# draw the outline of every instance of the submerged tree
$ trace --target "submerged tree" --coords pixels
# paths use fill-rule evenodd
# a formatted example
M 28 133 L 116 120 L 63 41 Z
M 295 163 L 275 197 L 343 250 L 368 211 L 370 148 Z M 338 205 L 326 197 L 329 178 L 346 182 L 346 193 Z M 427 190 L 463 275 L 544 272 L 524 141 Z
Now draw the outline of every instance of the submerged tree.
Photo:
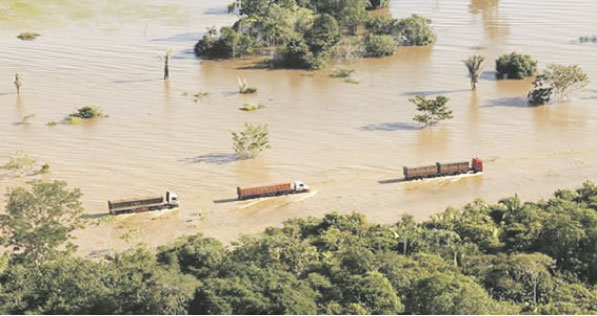
M 496 64 L 497 78 L 500 79 L 506 78 L 509 79 L 522 79 L 526 77 L 534 76 L 537 71 L 537 62 L 529 55 L 525 55 L 514 52 L 510 54 L 503 55 L 496 60 Z
M 37 161 L 37 160 L 33 158 L 26 152 L 22 150 L 19 150 L 12 154 L 9 159 L 11 159 L 6 164 L 0 165 L 0 169 L 4 169 L 15 172 L 22 173 L 32 170 Z
M 169 77 L 169 61 L 173 51 L 171 50 L 167 50 L 163 57 L 164 63 L 164 80 L 167 80 Z
M 17 92 L 17 94 L 20 94 L 20 89 L 22 85 L 22 83 L 20 79 L 20 76 L 17 72 L 15 75 L 14 82 L 13 82 L 16 88 Z
M 485 59 L 482 55 L 477 54 L 469 57 L 464 63 L 467 68 L 469 72 L 471 85 L 472 90 L 475 90 L 481 74 L 483 70 L 484 66 L 483 64 Z
M 13 251 L 13 256 L 23 262 L 41 265 L 45 260 L 55 258 L 60 255 L 69 252 L 76 247 L 68 241 L 63 250 L 56 249 L 64 244 L 71 238 L 70 234 L 73 230 L 82 226 L 81 214 L 83 210 L 79 199 L 82 195 L 79 189 L 70 190 L 66 188 L 67 184 L 62 181 L 46 182 L 34 181 L 30 191 L 20 188 L 9 190 L 7 197 L 6 214 L 0 216 L 0 229 L 2 233 L 1 243 Z
M 413 99 L 408 100 L 417 106 L 417 111 L 424 113 L 422 114 L 415 115 L 414 120 L 425 125 L 425 127 L 437 124 L 439 121 L 453 118 L 452 114 L 452 110 L 449 109 L 446 104 L 449 99 L 444 96 L 437 96 L 435 100 L 429 99 L 422 95 L 418 95 Z
M 233 139 L 233 147 L 240 160 L 241 159 L 247 159 L 256 157 L 260 152 L 270 148 L 269 139 L 269 133 L 266 125 L 254 125 L 245 123 L 245 129 L 238 133 L 234 132 L 232 133 Z

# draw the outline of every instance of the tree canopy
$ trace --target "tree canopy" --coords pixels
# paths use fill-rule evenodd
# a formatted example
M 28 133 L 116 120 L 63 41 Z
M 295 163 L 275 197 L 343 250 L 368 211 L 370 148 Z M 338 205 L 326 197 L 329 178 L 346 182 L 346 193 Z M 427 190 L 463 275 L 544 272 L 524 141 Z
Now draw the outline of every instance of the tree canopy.
M 182 237 L 175 243 L 150 251 L 140 248 L 108 256 L 98 261 L 65 256 L 48 257 L 38 264 L 23 260 L 18 252 L 5 254 L 0 261 L 0 313 L 9 314 L 317 314 L 591 314 L 597 313 L 597 258 L 594 250 L 597 244 L 597 185 L 588 181 L 576 190 L 558 190 L 551 199 L 523 203 L 516 195 L 492 204 L 477 200 L 459 210 L 451 208 L 423 222 L 417 222 L 409 215 L 403 215 L 395 224 L 383 225 L 368 222 L 363 215 L 330 213 L 321 218 L 307 217 L 287 220 L 281 227 L 271 227 L 258 234 L 244 235 L 228 246 L 214 239 L 198 235 Z M 43 194 L 51 201 L 65 196 L 64 185 L 47 184 L 55 190 Z
M 268 63 L 271 67 L 289 68 L 318 69 L 324 67 L 328 58 L 341 51 L 349 51 L 358 57 L 378 57 L 392 55 L 397 45 L 426 45 L 435 42 L 436 36 L 430 25 L 431 20 L 417 15 L 402 19 L 371 17 L 366 10 L 389 6 L 389 1 L 349 0 L 237 0 L 229 6 L 229 11 L 237 13 L 239 18 L 232 27 L 223 27 L 218 31 L 210 28 L 206 33 L 195 45 L 195 54 L 202 58 L 237 58 L 258 52 L 271 54 L 271 58 Z M 340 42 L 343 46 L 341 50 L 334 49 Z M 360 49 L 361 45 L 368 49 Z

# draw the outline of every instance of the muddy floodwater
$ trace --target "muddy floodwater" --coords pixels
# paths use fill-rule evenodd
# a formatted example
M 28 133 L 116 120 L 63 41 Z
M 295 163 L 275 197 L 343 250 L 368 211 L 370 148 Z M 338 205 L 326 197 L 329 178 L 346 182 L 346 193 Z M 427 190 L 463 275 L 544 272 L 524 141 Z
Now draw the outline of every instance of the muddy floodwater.
M 245 233 L 257 232 L 292 217 L 320 216 L 333 210 L 342 213 L 361 212 L 374 222 L 393 223 L 405 212 L 421 220 L 448 207 L 460 207 L 478 197 L 493 202 L 517 192 L 522 199 L 537 199 L 549 196 L 557 188 L 574 187 L 586 180 L 597 180 L 597 43 L 578 44 L 576 38 L 597 33 L 597 2 L 590 0 L 392 0 L 390 11 L 395 18 L 417 13 L 431 18 L 439 40 L 431 47 L 400 47 L 394 57 L 379 59 L 364 59 L 342 65 L 355 70 L 356 85 L 327 76 L 334 65 L 320 72 L 253 69 L 254 60 L 202 61 L 193 57 L 192 46 L 208 27 L 230 25 L 237 17 L 225 13 L 228 0 L 206 1 L 79 1 L 76 6 L 59 7 L 43 0 L 31 12 L 9 0 L 0 0 L 0 164 L 14 151 L 23 149 L 51 167 L 51 173 L 42 176 L 0 179 L 1 192 L 35 179 L 61 179 L 82 190 L 85 211 L 96 224 L 76 233 L 81 255 L 93 255 L 114 249 L 121 250 L 141 242 L 153 247 L 173 241 L 177 236 L 199 232 L 228 242 Z M 584 91 L 566 102 L 539 107 L 527 107 L 525 96 L 532 86 L 532 80 L 494 80 L 494 58 L 513 51 L 532 55 L 542 68 L 551 63 L 579 64 L 593 81 Z M 485 174 L 401 183 L 392 180 L 402 177 L 402 166 L 471 159 L 477 155 L 485 160 Z M 107 217 L 107 200 L 164 193 L 167 189 L 179 194 L 183 206 L 176 210 Z M 240 130 L 245 122 L 268 123 L 272 148 L 254 160 L 234 161 L 230 132 Z M 408 100 L 417 94 L 449 96 L 455 118 L 423 131 L 411 120 L 416 110 Z M 235 202 L 237 185 L 302 180 L 314 189 L 308 194 Z M 97 105 L 110 117 L 74 125 L 45 126 L 48 121 L 58 121 L 82 105 Z M 477 92 L 471 92 L 463 59 L 478 51 L 489 60 Z M 158 56 L 173 48 L 169 82 L 162 81 L 162 62 Z M 237 75 L 259 89 L 256 95 L 237 94 Z M 244 103 L 260 103 L 266 108 L 252 113 L 237 110 Z M 15 37 L 23 30 L 42 34 L 34 41 L 21 41 Z M 15 73 L 22 73 L 21 97 L 16 95 L 12 80 Z M 27 126 L 14 124 L 29 114 L 35 114 Z M 191 94 L 210 92 L 195 102 Z

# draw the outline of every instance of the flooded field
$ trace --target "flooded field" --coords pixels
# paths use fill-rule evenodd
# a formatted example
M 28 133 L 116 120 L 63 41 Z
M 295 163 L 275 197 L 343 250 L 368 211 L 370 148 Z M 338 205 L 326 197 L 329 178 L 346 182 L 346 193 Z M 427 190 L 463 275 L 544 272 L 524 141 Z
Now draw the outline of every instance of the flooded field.
M 43 0 L 34 12 L 22 8 L 26 1 L 0 0 L 0 160 L 21 148 L 52 168 L 42 179 L 62 179 L 83 191 L 86 212 L 97 224 L 77 233 L 80 254 L 91 255 L 112 249 L 123 249 L 140 242 L 153 246 L 164 244 L 183 234 L 201 232 L 225 241 L 277 224 L 290 217 L 319 216 L 331 211 L 365 213 L 372 222 L 392 223 L 403 213 L 410 213 L 421 220 L 450 206 L 459 207 L 479 197 L 491 201 L 517 193 L 525 200 L 549 196 L 556 188 L 578 186 L 585 180 L 597 180 L 597 44 L 577 44 L 578 37 L 597 33 L 597 2 L 589 0 L 448 0 L 392 0 L 390 11 L 395 18 L 417 13 L 431 18 L 439 40 L 431 47 L 399 48 L 394 57 L 361 60 L 343 66 L 356 69 L 357 85 L 327 76 L 334 66 L 319 72 L 253 69 L 255 60 L 202 61 L 195 58 L 191 49 L 207 27 L 229 25 L 237 18 L 225 13 L 228 1 L 151 1 L 141 10 L 139 1 L 81 1 L 74 7 L 65 0 L 62 7 Z M 493 71 L 495 57 L 513 51 L 532 55 L 542 68 L 551 63 L 579 64 L 593 81 L 586 90 L 567 102 L 528 108 L 525 97 L 533 81 L 495 81 Z M 390 180 L 402 177 L 402 166 L 469 159 L 475 156 L 485 159 L 485 173 L 480 175 L 402 183 Z M 169 189 L 181 195 L 181 209 L 107 218 L 107 200 L 162 193 Z M 254 160 L 234 161 L 230 132 L 240 130 L 245 122 L 268 123 L 272 148 Z M 236 185 L 301 179 L 313 189 L 312 193 L 239 202 L 226 200 L 236 197 Z M 411 120 L 416 110 L 407 100 L 418 94 L 448 96 L 455 118 L 423 131 Z M 45 126 L 48 121 L 58 121 L 82 105 L 99 105 L 110 117 L 74 125 Z M 478 49 L 489 61 L 476 92 L 471 92 L 463 60 Z M 158 56 L 173 48 L 169 82 L 162 81 L 162 62 Z M 257 95 L 245 96 L 237 93 L 237 75 L 259 89 Z M 0 176 L 0 190 L 26 183 L 34 177 L 13 178 Z M 265 104 L 264 110 L 248 113 L 237 109 L 245 102 Z M 26 42 L 15 38 L 23 30 L 42 34 L 36 41 Z M 23 88 L 19 98 L 11 82 L 16 72 L 22 74 Z M 29 114 L 35 114 L 28 125 L 14 124 Z M 187 94 L 210 92 L 196 102 Z

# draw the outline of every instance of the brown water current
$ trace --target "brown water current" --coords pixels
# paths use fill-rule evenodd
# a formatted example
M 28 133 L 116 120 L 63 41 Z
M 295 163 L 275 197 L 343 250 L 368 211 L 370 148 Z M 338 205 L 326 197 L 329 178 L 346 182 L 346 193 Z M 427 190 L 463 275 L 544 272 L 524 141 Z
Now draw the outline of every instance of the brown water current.
M 597 178 L 597 44 L 576 44 L 578 36 L 597 34 L 597 2 L 590 0 L 408 0 L 392 1 L 390 11 L 395 18 L 417 13 L 431 18 L 439 40 L 431 47 L 401 47 L 392 58 L 358 60 L 342 66 L 357 69 L 353 77 L 361 82 L 353 85 L 327 76 L 334 65 L 321 72 L 250 69 L 256 60 L 202 61 L 195 58 L 191 48 L 207 27 L 231 24 L 236 18 L 225 13 L 228 1 L 149 1 L 159 8 L 147 14 L 121 16 L 101 9 L 82 17 L 61 16 L 60 23 L 32 18 L 0 21 L 0 160 L 21 148 L 52 168 L 42 179 L 61 179 L 82 190 L 86 214 L 99 219 L 107 212 L 107 200 L 176 191 L 183 205 L 177 210 L 118 216 L 76 233 L 80 254 L 90 255 L 113 249 L 121 250 L 141 242 L 151 246 L 163 245 L 182 235 L 200 232 L 229 242 L 241 234 L 257 232 L 292 217 L 319 216 L 334 210 L 342 213 L 361 212 L 374 222 L 393 223 L 405 212 L 421 220 L 450 206 L 459 207 L 479 197 L 492 202 L 517 193 L 524 199 L 547 198 L 556 188 L 573 187 Z M 568 101 L 540 107 L 528 107 L 524 98 L 533 81 L 494 80 L 494 59 L 513 50 L 536 57 L 541 69 L 550 63 L 579 64 L 595 83 Z M 475 156 L 485 159 L 485 173 L 480 175 L 400 183 L 386 181 L 402 177 L 402 166 L 470 159 Z M 232 161 L 231 132 L 240 130 L 245 122 L 268 123 L 272 148 L 254 160 Z M 217 203 L 213 201 L 234 198 L 236 185 L 299 180 L 311 185 L 312 193 L 250 201 Z M 407 100 L 417 94 L 449 96 L 455 118 L 423 131 L 411 120 L 416 110 Z M 109 117 L 75 125 L 46 126 L 47 121 L 59 121 L 77 108 L 89 104 L 100 106 Z M 463 60 L 478 50 L 488 61 L 477 91 L 472 93 Z M 237 75 L 247 79 L 260 92 L 246 96 L 237 94 Z M 173 48 L 169 82 L 162 81 L 162 62 L 158 56 Z M 24 184 L 34 178 L 0 178 L 0 190 Z M 20 41 L 15 37 L 21 30 L 42 33 L 34 42 Z M 266 108 L 252 113 L 237 110 L 244 103 L 262 103 Z M 15 94 L 12 77 L 21 72 L 23 85 L 20 97 Z M 27 126 L 13 124 L 32 112 L 36 115 Z M 189 95 L 202 91 L 211 93 L 195 102 Z M 12 1 L 0 0 L 0 18 L 3 6 Z M 168 10 L 159 11 L 160 4 L 168 4 Z

